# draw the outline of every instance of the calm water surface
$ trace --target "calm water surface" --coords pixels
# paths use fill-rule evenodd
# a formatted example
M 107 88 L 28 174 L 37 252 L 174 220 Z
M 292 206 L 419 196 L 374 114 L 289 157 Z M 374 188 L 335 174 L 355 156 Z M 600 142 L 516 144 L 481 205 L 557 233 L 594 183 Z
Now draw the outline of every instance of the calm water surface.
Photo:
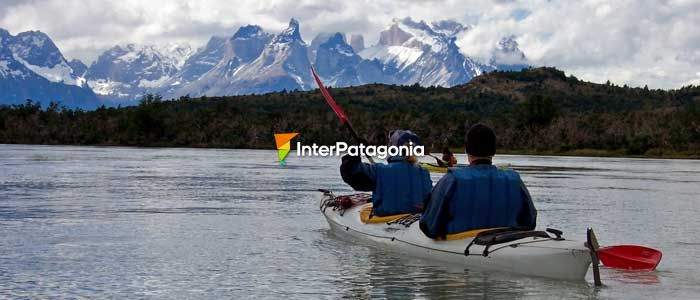
M 563 229 L 566 237 L 583 239 L 586 227 L 594 227 L 602 244 L 636 243 L 661 249 L 665 256 L 657 271 L 649 273 L 625 272 L 603 268 L 604 289 L 592 289 L 590 274 L 585 282 L 570 282 L 470 271 L 401 256 L 371 247 L 349 243 L 330 234 L 328 226 L 318 209 L 318 187 L 350 193 L 339 177 L 337 158 L 288 158 L 287 166 L 276 165 L 276 151 L 29 146 L 23 145 L 0 145 L 0 298 L 159 298 L 163 299 L 272 298 L 426 298 L 536 298 L 700 299 L 700 161 L 562 157 L 498 156 L 497 163 L 510 163 L 521 172 L 539 211 L 538 226 Z

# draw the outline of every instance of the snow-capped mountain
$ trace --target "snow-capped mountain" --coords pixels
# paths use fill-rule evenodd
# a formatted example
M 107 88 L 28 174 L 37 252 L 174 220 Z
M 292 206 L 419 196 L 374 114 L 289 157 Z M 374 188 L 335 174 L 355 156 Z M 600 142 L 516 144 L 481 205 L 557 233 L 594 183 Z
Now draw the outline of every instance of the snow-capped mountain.
M 84 79 L 73 73 L 72 69 L 62 54 L 49 37 L 44 33 L 37 31 L 28 31 L 18 34 L 8 45 L 14 59 L 18 61 L 35 73 L 43 77 L 52 82 L 60 83 L 82 87 L 84 84 Z
M 205 74 L 214 68 L 224 59 L 226 55 L 231 55 L 232 49 L 228 38 L 215 36 L 210 39 L 206 45 L 198 50 L 186 60 L 180 71 L 158 89 L 157 93 L 168 96 L 173 96 L 177 94 L 186 95 L 187 91 L 180 92 L 183 88 L 192 82 L 199 80 Z
M 368 83 L 380 82 L 387 83 L 393 83 L 394 78 L 384 73 L 382 64 L 377 60 L 368 60 L 364 59 L 355 53 L 353 47 L 347 43 L 342 33 L 336 33 L 330 36 L 326 35 L 326 39 L 321 41 L 316 51 L 314 65 L 319 75 L 328 86 L 340 87 L 349 86 L 355 86 Z
M 182 72 L 178 74 L 184 82 L 189 82 L 197 79 L 217 65 L 219 61 L 223 58 L 226 53 L 228 39 L 223 37 L 213 36 L 203 48 L 197 50 L 197 52 L 188 58 L 182 68 Z
M 328 37 L 324 41 L 319 43 L 316 52 L 314 65 L 319 74 L 329 86 L 351 86 L 358 85 L 362 82 L 357 73 L 356 68 L 362 60 L 360 56 L 356 54 L 350 45 L 346 43 L 344 36 L 340 32 Z
M 478 62 L 461 53 L 455 42 L 456 38 L 471 29 L 457 22 L 448 20 L 429 23 L 405 18 L 395 20 L 381 33 L 377 43 L 367 47 L 362 35 L 352 34 L 349 44 L 344 33 L 320 33 L 308 44 L 301 38 L 299 21 L 292 19 L 287 28 L 277 34 L 268 34 L 258 25 L 247 25 L 239 28 L 232 37 L 212 37 L 206 45 L 194 51 L 190 47 L 175 44 L 114 46 L 103 53 L 88 67 L 78 59 L 67 61 L 47 36 L 39 32 L 27 32 L 14 36 L 0 29 L 0 100 L 11 99 L 16 103 L 28 98 L 46 102 L 54 100 L 91 103 L 92 107 L 97 105 L 96 96 L 110 104 L 132 104 L 148 93 L 159 94 L 167 98 L 208 95 L 213 96 L 261 93 L 285 90 L 306 90 L 316 87 L 309 71 L 312 62 L 327 85 L 337 87 L 377 83 L 410 85 L 417 83 L 424 85 L 452 86 L 465 83 L 481 73 L 498 69 L 515 70 L 528 66 L 526 56 L 519 48 L 514 36 L 504 37 L 496 46 L 490 61 Z
M 51 101 L 58 102 L 70 107 L 80 106 L 89 107 L 96 107 L 99 103 L 98 99 L 85 82 L 84 78 L 74 72 L 68 62 L 50 38 L 44 33 L 37 31 L 27 31 L 14 36 L 4 29 L 0 29 L 0 103 L 9 104 L 23 103 L 27 99 L 32 99 L 46 104 Z
M 395 19 L 390 27 L 380 33 L 380 39 L 378 44 L 368 48 L 359 53 L 363 58 L 379 60 L 384 66 L 385 73 L 392 74 L 398 84 L 410 84 L 417 83 L 427 86 L 431 85 L 450 86 L 464 83 L 483 72 L 482 65 L 460 53 L 459 49 L 456 45 L 454 36 L 460 29 L 455 26 L 447 26 L 441 23 L 430 25 L 422 21 L 416 22 L 409 18 L 404 19 Z
M 227 47 L 227 53 L 216 66 L 203 75 L 197 80 L 185 85 L 176 91 L 172 96 L 189 95 L 193 96 L 206 95 L 233 95 L 253 93 L 263 93 L 272 91 L 302 89 L 310 89 L 310 64 L 308 58 L 307 47 L 299 32 L 299 23 L 292 18 L 288 28 L 276 35 L 271 36 L 266 33 L 258 26 L 250 25 L 242 27 L 231 39 Z
M 179 76 L 184 80 L 170 86 L 177 86 L 177 88 L 166 91 L 162 94 L 168 96 L 177 96 L 188 95 L 192 96 L 211 95 L 223 95 L 227 90 L 231 91 L 235 81 L 241 78 L 236 75 L 242 66 L 251 63 L 260 56 L 264 48 L 271 40 L 272 36 L 264 32 L 261 27 L 254 25 L 248 25 L 240 28 L 231 38 L 210 43 L 191 58 L 195 59 L 201 55 L 207 56 L 207 64 L 210 68 L 196 77 Z M 182 70 L 182 74 L 192 73 L 189 60 L 187 66 Z M 220 57 L 216 62 L 215 57 Z
M 115 46 L 103 53 L 98 58 L 88 69 L 86 75 L 89 84 L 98 95 L 110 100 L 134 100 L 138 99 L 147 93 L 153 93 L 159 90 L 179 72 L 193 52 L 190 47 L 176 44 L 168 44 L 164 46 L 129 44 L 125 46 Z

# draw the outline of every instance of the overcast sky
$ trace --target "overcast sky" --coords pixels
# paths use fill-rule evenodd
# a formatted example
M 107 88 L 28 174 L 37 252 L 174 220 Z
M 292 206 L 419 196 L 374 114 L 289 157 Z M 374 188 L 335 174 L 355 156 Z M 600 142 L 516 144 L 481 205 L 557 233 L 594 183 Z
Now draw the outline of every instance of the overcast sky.
M 108 1 L 100 0 L 1 0 L 0 5 L 0 26 L 15 34 L 28 30 L 39 30 L 48 34 L 68 58 L 80 58 L 89 64 L 101 51 L 116 44 L 178 42 L 200 47 L 213 35 L 232 35 L 240 25 L 258 24 L 270 32 L 282 31 L 292 16 L 300 21 L 302 34 L 307 42 L 319 32 L 338 31 L 364 34 L 367 45 L 375 43 L 381 30 L 395 18 L 409 17 L 429 21 L 452 19 L 474 27 L 457 40 L 464 54 L 484 60 L 499 38 L 513 34 L 532 65 L 555 66 L 580 78 L 596 82 L 612 81 L 621 84 L 667 88 L 675 88 L 690 84 L 700 84 L 700 0 L 644 1 L 543 1 L 477 1 L 457 0 L 451 1 L 319 0 L 284 1 L 266 0 L 238 0 L 234 1 L 208 0 L 197 1 L 129 0 Z

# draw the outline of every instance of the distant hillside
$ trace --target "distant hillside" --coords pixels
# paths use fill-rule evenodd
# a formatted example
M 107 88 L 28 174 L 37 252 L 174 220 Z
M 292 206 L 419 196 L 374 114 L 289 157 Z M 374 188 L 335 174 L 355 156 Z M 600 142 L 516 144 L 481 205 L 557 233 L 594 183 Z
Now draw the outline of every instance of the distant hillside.
M 330 90 L 340 104 L 345 108 L 357 130 L 372 143 L 383 144 L 387 132 L 395 128 L 409 128 L 420 134 L 426 144 L 435 151 L 447 146 L 461 148 L 466 127 L 476 122 L 490 123 L 497 131 L 499 145 L 503 151 L 531 153 L 669 156 L 700 157 L 700 87 L 688 87 L 669 91 L 622 87 L 609 84 L 595 84 L 581 81 L 554 68 L 536 68 L 513 72 L 494 72 L 476 77 L 469 83 L 451 88 L 384 85 L 376 84 Z M 159 97 L 148 96 L 137 107 L 103 108 L 90 112 L 60 109 L 55 105 L 42 111 L 35 103 L 0 107 L 0 143 L 109 145 L 222 147 L 245 148 L 274 148 L 273 132 L 299 132 L 302 142 L 328 144 L 347 139 L 347 133 L 327 106 L 319 92 L 315 90 L 229 97 L 181 98 L 175 101 L 161 101 Z

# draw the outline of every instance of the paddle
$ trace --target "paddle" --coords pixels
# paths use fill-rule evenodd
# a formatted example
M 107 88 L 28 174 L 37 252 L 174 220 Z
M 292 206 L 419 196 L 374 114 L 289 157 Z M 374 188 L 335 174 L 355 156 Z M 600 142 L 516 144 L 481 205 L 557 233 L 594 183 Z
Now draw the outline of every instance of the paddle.
M 632 245 L 618 245 L 601 248 L 598 251 L 598 255 L 604 266 L 630 270 L 644 270 L 649 271 L 654 270 L 659 263 L 662 257 L 662 253 L 658 250 L 642 246 Z
M 598 257 L 599 245 L 597 239 L 594 232 L 592 228 L 587 228 L 587 240 L 586 245 L 589 249 L 592 262 L 591 263 L 593 271 L 594 279 L 594 286 L 602 286 L 602 282 L 600 278 L 599 263 L 599 255 Z
M 342 123 L 346 126 L 357 143 L 362 144 L 364 140 L 361 138 L 359 136 L 353 127 L 344 111 L 342 109 L 334 100 L 323 84 L 314 69 L 311 65 L 311 71 L 314 78 L 320 90 L 326 101 L 331 107 Z M 374 160 L 368 155 L 366 155 L 367 159 L 374 165 Z

